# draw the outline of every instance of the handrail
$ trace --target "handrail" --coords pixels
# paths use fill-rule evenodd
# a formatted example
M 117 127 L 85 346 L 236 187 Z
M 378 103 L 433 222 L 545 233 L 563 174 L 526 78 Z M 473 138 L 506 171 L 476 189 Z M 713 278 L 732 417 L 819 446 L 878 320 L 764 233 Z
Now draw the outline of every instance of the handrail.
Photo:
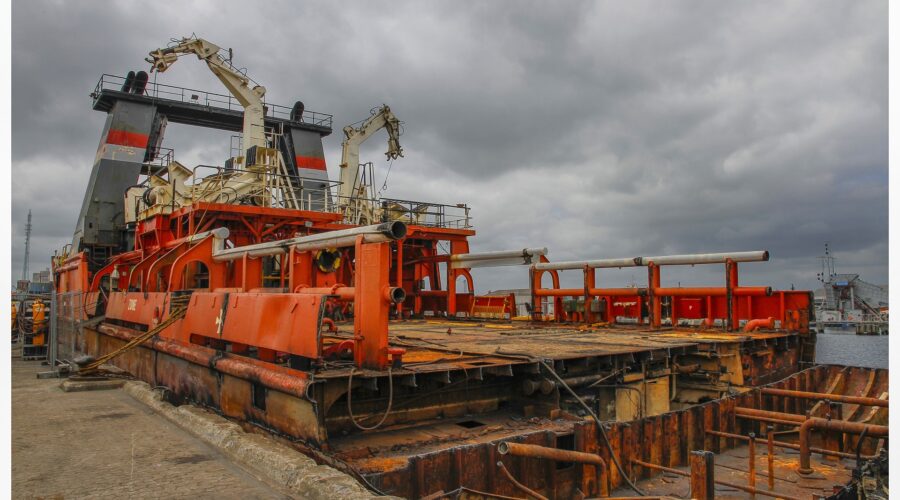
M 155 99 L 166 99 L 191 104 L 196 104 L 221 109 L 238 111 L 244 109 L 233 96 L 206 91 L 148 81 L 144 94 Z M 91 96 L 96 104 L 102 91 L 119 91 L 126 77 L 103 73 L 100 78 Z M 314 111 L 304 110 L 300 122 L 330 128 L 333 122 L 333 115 Z M 267 117 L 279 119 L 290 120 L 292 108 L 275 104 L 265 103 Z

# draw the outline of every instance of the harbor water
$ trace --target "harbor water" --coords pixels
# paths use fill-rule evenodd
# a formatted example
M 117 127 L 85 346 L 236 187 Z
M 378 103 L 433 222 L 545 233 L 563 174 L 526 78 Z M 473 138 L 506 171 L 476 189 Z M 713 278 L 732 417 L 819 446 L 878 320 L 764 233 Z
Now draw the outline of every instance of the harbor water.
M 889 368 L 888 336 L 870 336 L 835 334 L 817 334 L 816 363 L 835 364 L 876 368 Z

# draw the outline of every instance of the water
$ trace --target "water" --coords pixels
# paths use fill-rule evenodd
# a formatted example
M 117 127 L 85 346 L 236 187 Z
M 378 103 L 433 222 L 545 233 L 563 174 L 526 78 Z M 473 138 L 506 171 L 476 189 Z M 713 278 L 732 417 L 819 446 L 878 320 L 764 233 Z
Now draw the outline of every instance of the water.
M 888 336 L 867 336 L 832 334 L 817 334 L 816 363 L 835 364 L 876 368 L 889 368 Z

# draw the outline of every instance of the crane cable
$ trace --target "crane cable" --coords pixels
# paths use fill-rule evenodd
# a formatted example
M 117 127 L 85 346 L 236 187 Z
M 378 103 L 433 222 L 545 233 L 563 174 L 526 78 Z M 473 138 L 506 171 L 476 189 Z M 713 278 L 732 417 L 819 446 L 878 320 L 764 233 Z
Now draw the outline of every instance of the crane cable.
M 376 196 L 376 198 L 380 198 L 382 192 L 386 190 L 387 188 L 387 183 L 392 167 L 394 161 L 393 157 L 389 163 L 389 164 L 383 184 L 378 192 Z

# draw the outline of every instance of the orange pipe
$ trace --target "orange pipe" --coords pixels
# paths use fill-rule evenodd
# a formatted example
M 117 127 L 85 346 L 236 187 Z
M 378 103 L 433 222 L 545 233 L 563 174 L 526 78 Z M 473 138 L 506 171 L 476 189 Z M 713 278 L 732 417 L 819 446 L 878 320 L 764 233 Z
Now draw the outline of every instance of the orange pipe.
M 677 287 L 673 288 L 659 287 L 653 290 L 656 296 L 684 297 L 711 296 L 727 296 L 727 289 L 723 287 Z M 647 288 L 588 288 L 588 295 L 596 297 L 609 296 L 645 296 L 649 294 Z M 571 296 L 582 297 L 586 294 L 584 289 L 539 289 L 535 289 L 535 295 L 541 297 L 567 297 Z M 732 292 L 737 296 L 769 296 L 772 292 L 770 287 L 736 287 Z
M 603 458 L 596 454 L 555 448 L 546 447 L 538 445 L 528 444 L 506 441 L 499 444 L 497 450 L 502 455 L 509 454 L 514 456 L 538 458 L 562 462 L 575 462 L 595 465 L 606 471 L 606 463 Z
M 837 402 L 867 406 L 889 407 L 889 401 L 885 399 L 866 397 L 824 393 L 802 391 L 764 387 L 759 390 L 762 394 L 778 396 L 793 397 L 807 399 L 828 400 Z
M 143 346 L 184 360 L 188 362 L 246 380 L 257 382 L 271 389 L 289 394 L 302 399 L 309 399 L 307 392 L 310 382 L 305 373 L 297 370 L 287 369 L 228 353 L 222 354 L 213 349 L 194 345 L 185 345 L 172 340 L 161 338 L 153 338 L 146 340 Z M 133 340 L 136 336 L 131 329 L 109 325 L 100 325 L 97 330 L 106 335 L 125 341 Z
M 752 487 L 721 480 L 714 480 L 715 484 L 733 488 L 758 495 L 782 499 L 799 500 L 798 498 L 771 491 L 767 491 Z M 692 475 L 685 471 L 647 462 L 637 459 L 632 458 L 631 462 L 636 465 L 669 473 L 686 477 Z
M 509 481 L 521 491 L 538 500 L 548 500 L 547 498 L 524 485 L 513 476 L 506 468 L 502 461 L 497 461 L 496 463 L 498 467 L 504 474 Z M 446 496 L 441 494 L 438 498 Z M 443 493 L 441 491 L 437 494 Z
M 640 288 L 592 288 L 588 289 L 588 296 L 635 296 L 646 295 L 646 289 Z M 543 289 L 537 288 L 534 292 L 537 297 L 566 297 L 570 296 L 581 297 L 585 296 L 585 289 Z
M 736 416 L 745 417 L 762 418 L 800 424 L 806 421 L 807 417 L 803 415 L 770 411 L 741 407 L 736 407 L 734 411 Z
M 343 300 L 355 300 L 355 287 L 338 286 L 332 287 L 310 287 L 300 286 L 293 292 L 301 294 L 327 295 L 336 296 Z
M 302 294 L 323 295 L 337 296 L 340 300 L 356 300 L 356 294 L 355 287 L 349 287 L 337 285 L 331 288 L 325 287 L 309 287 L 301 286 L 296 288 L 294 293 Z M 396 287 L 384 287 L 383 292 L 383 298 L 390 303 L 402 303 L 406 296 L 405 292 L 402 288 Z
M 808 419 L 800 426 L 799 433 L 800 457 L 800 465 L 798 468 L 798 473 L 803 474 L 811 474 L 813 471 L 810 464 L 810 455 L 809 430 L 816 429 L 826 431 L 838 431 L 851 434 L 862 434 L 864 431 L 867 437 L 874 437 L 885 438 L 889 436 L 888 426 L 867 424 L 837 420 L 830 420 L 814 417 Z
M 601 497 L 608 496 L 607 475 L 607 465 L 604 459 L 598 455 L 591 453 L 560 449 L 528 444 L 505 441 L 498 444 L 497 451 L 502 455 L 509 454 L 515 456 L 544 459 L 557 462 L 574 462 L 593 465 L 597 468 L 597 472 Z
M 335 323 L 333 319 L 326 317 L 322 319 L 322 325 L 327 325 L 328 327 L 328 331 L 331 332 L 337 332 L 337 328 Z
M 659 296 L 686 296 L 690 297 L 697 296 L 727 296 L 727 288 L 723 287 L 681 287 L 671 288 L 659 287 L 654 290 L 654 293 Z M 738 296 L 769 296 L 773 293 L 771 287 L 735 287 L 733 290 L 733 295 Z
M 744 327 L 743 332 L 751 332 L 760 328 L 773 329 L 775 325 L 775 321 L 773 317 L 769 317 L 765 319 L 754 319 L 747 322 Z
M 853 453 L 841 452 L 814 447 L 810 447 L 810 452 L 843 458 L 855 459 L 857 454 Z M 739 439 L 746 441 L 750 438 L 746 436 L 720 431 L 706 429 L 705 433 L 721 437 Z M 775 441 L 774 438 L 771 442 L 772 446 L 788 449 L 799 450 L 800 446 L 795 443 L 791 443 L 780 441 Z M 866 459 L 875 458 L 875 455 L 860 455 L 861 458 Z M 768 435 L 770 437 L 775 433 L 773 432 Z

